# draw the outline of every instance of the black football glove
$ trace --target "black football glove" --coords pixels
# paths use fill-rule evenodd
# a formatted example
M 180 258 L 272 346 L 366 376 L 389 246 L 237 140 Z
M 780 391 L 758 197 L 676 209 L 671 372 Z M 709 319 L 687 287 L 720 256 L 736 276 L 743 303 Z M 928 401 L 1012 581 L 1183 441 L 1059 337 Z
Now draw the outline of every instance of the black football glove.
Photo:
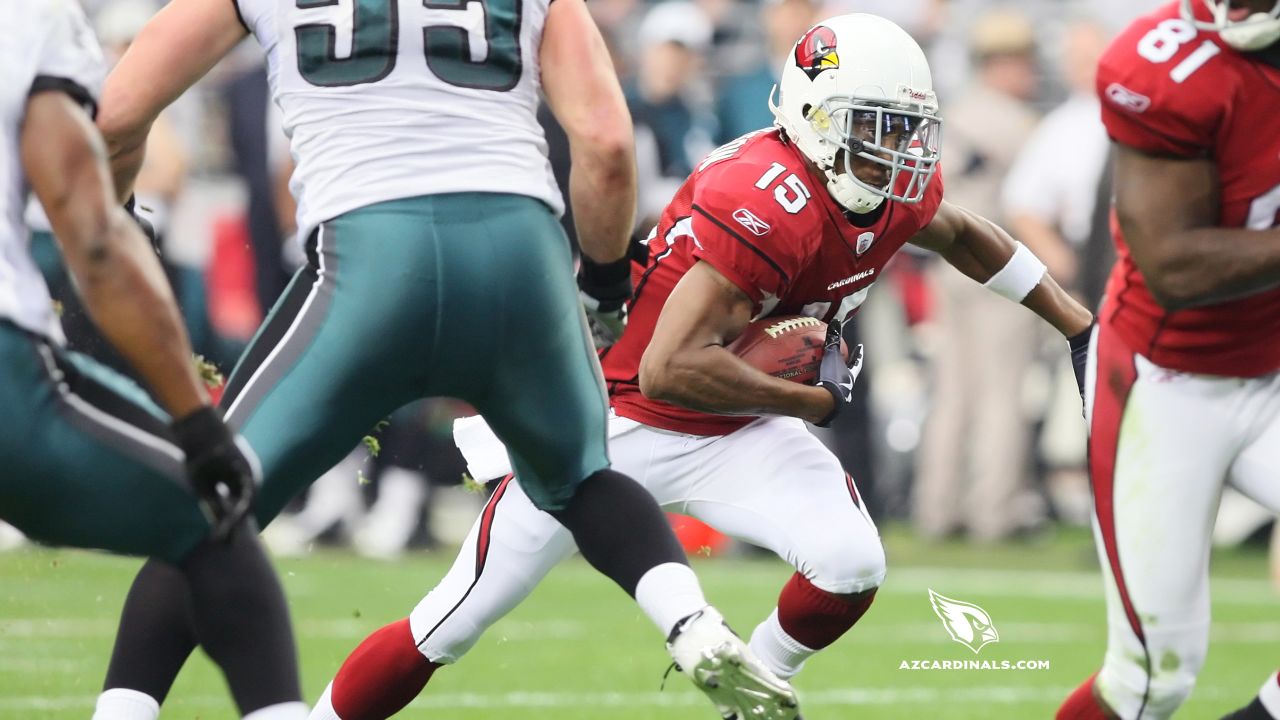
M 830 414 L 816 425 L 828 428 L 844 407 L 851 403 L 853 398 L 853 387 L 861 371 L 863 362 L 863 347 L 860 343 L 850 353 L 847 363 L 841 352 L 842 324 L 834 319 L 828 326 L 816 384 L 831 393 L 834 401 L 834 407 Z
M 257 488 L 256 470 L 236 441 L 235 437 L 212 407 L 205 407 L 173 423 L 172 427 L 179 445 L 185 453 L 187 477 L 205 515 L 212 527 L 211 535 L 214 540 L 222 541 L 227 539 L 233 530 L 248 514 Z
M 125 203 L 124 208 L 135 221 L 156 252 L 160 253 L 160 246 L 157 232 L 151 218 L 151 211 L 137 204 L 135 195 L 131 195 Z
M 597 349 L 608 347 L 616 342 L 625 328 L 627 315 L 627 303 L 630 299 L 632 290 L 630 257 L 626 256 L 616 261 L 604 264 L 596 263 L 584 254 L 581 258 L 581 265 L 578 276 L 581 300 L 587 315 L 592 336 Z
M 1083 403 L 1085 395 L 1085 381 L 1089 347 L 1092 333 L 1096 324 L 1096 319 L 1085 330 L 1078 334 L 1068 338 L 1072 365 L 1078 390 Z

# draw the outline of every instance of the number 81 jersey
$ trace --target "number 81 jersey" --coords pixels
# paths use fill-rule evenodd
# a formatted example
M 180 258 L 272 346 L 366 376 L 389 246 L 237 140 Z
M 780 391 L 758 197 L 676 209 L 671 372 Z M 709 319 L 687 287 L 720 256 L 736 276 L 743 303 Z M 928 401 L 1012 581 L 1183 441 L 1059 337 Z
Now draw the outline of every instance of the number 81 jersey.
M 1211 159 L 1216 167 L 1220 193 L 1218 227 L 1266 230 L 1280 225 L 1280 70 L 1225 45 L 1216 33 L 1200 31 L 1181 17 L 1177 1 L 1135 22 L 1116 39 L 1101 59 L 1097 79 L 1103 121 L 1113 141 L 1156 156 Z M 1216 305 L 1167 312 L 1154 300 L 1129 252 L 1121 229 L 1113 214 L 1112 227 L 1119 259 L 1110 277 L 1101 316 L 1133 352 L 1140 353 L 1159 366 L 1187 372 L 1238 377 L 1258 376 L 1280 369 L 1280 288 Z M 1209 20 L 1208 12 L 1201 3 L 1193 3 L 1199 20 Z
M 711 153 L 679 189 L 648 238 L 646 265 L 633 265 L 633 294 L 627 328 L 617 343 L 602 353 L 601 362 L 615 412 L 650 426 L 697 435 L 725 435 L 753 421 L 752 417 L 713 415 L 645 398 L 638 387 L 640 361 L 671 293 L 685 273 L 699 261 L 708 263 L 753 301 L 755 317 L 800 314 L 826 321 L 846 321 L 857 311 L 893 254 L 935 217 L 943 196 L 941 172 L 936 174 L 917 205 L 886 201 L 876 212 L 859 218 L 856 226 L 826 190 L 825 179 L 810 169 L 800 152 L 776 128 L 751 133 Z M 901 191 L 910 179 L 903 174 Z
M 280 107 L 296 167 L 290 187 L 298 203 L 298 228 L 303 238 L 321 222 L 358 207 L 404 197 L 455 192 L 494 192 L 533 196 L 561 213 L 564 206 L 547 161 L 545 138 L 536 118 L 540 86 L 539 51 L 549 0 L 232 0 L 246 26 L 266 51 L 273 98 Z

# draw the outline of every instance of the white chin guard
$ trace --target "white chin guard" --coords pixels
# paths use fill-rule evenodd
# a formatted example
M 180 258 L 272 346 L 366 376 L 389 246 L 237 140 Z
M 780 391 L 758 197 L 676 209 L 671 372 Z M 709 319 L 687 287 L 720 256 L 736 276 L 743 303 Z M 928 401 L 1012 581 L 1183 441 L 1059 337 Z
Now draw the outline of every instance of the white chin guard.
M 826 174 L 828 179 L 827 188 L 832 197 L 843 207 L 856 214 L 865 214 L 873 211 L 881 205 L 885 198 L 861 186 L 846 174 L 837 174 L 827 169 Z
M 1224 42 L 1237 49 L 1247 51 L 1254 51 L 1263 49 L 1280 40 L 1280 19 L 1272 18 L 1268 13 L 1255 13 L 1247 20 L 1233 24 L 1221 30 L 1220 35 Z

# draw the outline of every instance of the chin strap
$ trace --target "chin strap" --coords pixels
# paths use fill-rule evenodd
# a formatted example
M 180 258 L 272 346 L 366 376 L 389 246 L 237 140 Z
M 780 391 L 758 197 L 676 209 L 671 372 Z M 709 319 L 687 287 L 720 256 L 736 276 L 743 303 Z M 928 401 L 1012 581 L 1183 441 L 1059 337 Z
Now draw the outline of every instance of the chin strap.
M 872 192 L 861 186 L 846 174 L 837 174 L 828 168 L 825 172 L 828 180 L 827 185 L 828 191 L 837 202 L 851 212 L 858 214 L 865 214 L 873 211 L 881 205 L 885 198 L 881 195 Z
M 1220 35 L 1227 44 L 1240 50 L 1249 51 L 1261 50 L 1273 44 L 1280 39 L 1280 19 L 1273 18 L 1267 13 L 1256 13 L 1244 22 L 1234 24 L 1221 30 Z

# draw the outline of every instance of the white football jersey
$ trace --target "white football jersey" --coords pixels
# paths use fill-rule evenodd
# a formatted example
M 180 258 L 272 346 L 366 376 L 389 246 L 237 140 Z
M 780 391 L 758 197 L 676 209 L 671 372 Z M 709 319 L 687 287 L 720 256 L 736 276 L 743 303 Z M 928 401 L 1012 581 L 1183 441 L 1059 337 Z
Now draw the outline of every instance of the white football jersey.
M 33 91 L 61 90 L 91 109 L 99 92 L 104 75 L 102 53 L 76 0 L 26 0 L 6 5 L 6 22 L 0 26 L 0 164 L 4 165 L 0 177 L 0 316 L 24 328 L 61 342 L 63 337 L 48 290 L 29 253 L 29 234 L 23 220 L 29 190 L 20 155 L 20 135 L 28 98 Z
M 560 213 L 564 204 L 550 171 L 544 135 L 536 119 L 540 85 L 539 51 L 549 0 L 235 0 L 242 19 L 267 53 L 269 77 L 274 98 L 280 108 L 296 166 L 290 185 L 298 204 L 298 233 L 305 238 L 320 222 L 373 203 L 413 196 L 472 191 L 521 194 L 541 200 Z

